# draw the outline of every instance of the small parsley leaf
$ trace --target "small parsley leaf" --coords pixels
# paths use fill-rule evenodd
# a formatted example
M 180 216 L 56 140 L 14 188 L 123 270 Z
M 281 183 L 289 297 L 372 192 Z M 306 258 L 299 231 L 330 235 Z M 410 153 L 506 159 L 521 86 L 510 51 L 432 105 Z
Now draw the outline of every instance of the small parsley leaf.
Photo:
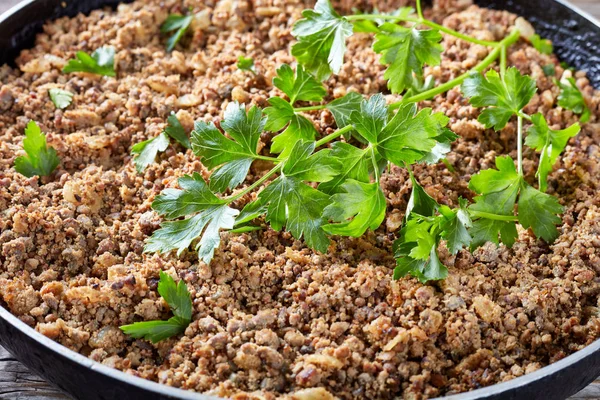
M 62 70 L 64 73 L 79 72 L 83 72 L 112 77 L 116 76 L 114 65 L 115 49 L 111 46 L 105 46 L 95 50 L 91 55 L 91 56 L 81 50 L 76 53 L 76 58 L 69 60 Z
M 417 114 L 417 106 L 413 103 L 402 106 L 389 122 L 385 126 L 379 134 L 377 140 L 377 150 L 381 156 L 397 165 L 403 165 L 403 163 L 411 164 L 419 160 L 432 151 L 436 144 L 436 138 L 442 134 L 443 130 L 449 119 L 441 113 L 432 113 L 430 108 L 421 109 Z
M 167 125 L 164 131 L 167 135 L 174 139 L 182 145 L 187 149 L 191 149 L 191 144 L 189 139 L 183 127 L 175 114 L 171 113 L 167 119 Z
M 334 159 L 338 160 L 339 168 L 338 174 L 332 180 L 319 184 L 319 190 L 329 194 L 337 193 L 341 190 L 341 186 L 345 181 L 350 179 L 365 183 L 370 182 L 369 170 L 371 162 L 368 156 L 368 152 L 346 143 L 342 142 L 334 142 L 331 147 L 330 157 Z
M 23 148 L 26 152 L 26 156 L 20 156 L 15 159 L 14 163 L 14 167 L 17 172 L 27 177 L 40 176 L 49 176 L 56 168 L 60 162 L 55 149 L 47 146 L 46 137 L 42 132 L 36 122 L 32 120 L 27 125 L 25 131 L 25 137 L 23 140 Z
M 468 187 L 479 195 L 474 198 L 475 203 L 468 208 L 476 217 L 478 212 L 482 215 L 496 215 L 510 217 L 514 216 L 514 208 L 522 179 L 516 171 L 513 160 L 508 156 L 495 158 L 498 170 L 489 169 L 482 171 L 472 177 Z M 474 237 L 470 247 L 474 249 L 488 242 L 499 243 L 498 237 L 500 235 L 504 244 L 511 248 L 517 236 L 516 225 L 514 221 L 509 218 L 505 220 L 482 217 L 473 221 L 473 226 L 470 233 Z
M 424 189 L 417 181 L 411 171 L 409 171 L 412 187 L 411 195 L 407 204 L 405 215 L 405 219 L 408 221 L 411 217 L 413 213 L 419 215 L 427 217 L 434 215 L 439 206 L 439 205 Z
M 297 65 L 296 74 L 288 64 L 283 64 L 277 71 L 277 75 L 273 80 L 273 84 L 288 96 L 292 105 L 297 101 L 312 101 L 317 102 L 321 101 L 327 92 L 324 86 L 311 75 L 305 71 L 301 64 Z
M 556 80 L 555 82 L 559 87 L 561 89 L 558 97 L 558 105 L 575 113 L 581 115 L 580 122 L 584 123 L 590 120 L 591 113 L 581 92 L 577 86 L 574 78 L 570 77 L 560 81 Z
M 464 247 L 468 247 L 472 239 L 467 229 L 473 225 L 467 209 L 467 200 L 460 198 L 459 201 L 459 209 L 453 210 L 446 206 L 441 206 L 439 210 L 444 217 L 440 223 L 441 237 L 446 240 L 447 247 L 451 254 L 455 254 Z
M 440 262 L 437 252 L 437 247 L 439 239 L 439 218 L 428 218 L 419 216 L 410 220 L 401 230 L 399 239 L 394 242 L 394 254 L 397 259 L 397 263 L 394 273 L 394 280 L 409 275 L 416 277 L 420 282 L 424 283 L 431 280 L 436 280 L 445 279 L 448 274 L 448 269 Z
M 184 36 L 187 31 L 193 20 L 193 15 L 184 16 L 179 14 L 170 14 L 160 28 L 161 33 L 167 33 L 175 31 L 173 35 L 167 40 L 167 44 L 166 49 L 168 52 L 172 51 L 181 38 Z
M 437 30 L 419 30 L 415 28 L 406 28 L 390 23 L 384 23 L 380 28 L 380 33 L 376 34 L 376 40 L 372 47 L 375 52 L 382 54 L 381 63 L 389 66 L 384 74 L 384 78 L 388 79 L 388 86 L 392 93 L 402 93 L 405 89 L 415 87 L 415 79 L 423 76 L 423 68 L 425 64 L 433 66 L 440 65 L 442 48 L 441 44 L 442 36 Z
M 233 188 L 240 184 L 248 173 L 249 168 L 253 160 L 258 156 L 257 152 L 258 142 L 266 122 L 266 119 L 262 117 L 262 111 L 254 106 L 246 113 L 244 105 L 236 103 L 228 103 L 221 126 L 232 139 L 227 138 L 217 129 L 213 123 L 206 123 L 202 121 L 196 121 L 191 141 L 192 149 L 206 167 L 212 169 L 222 166 L 216 173 L 215 180 L 211 179 L 211 189 L 221 191 L 228 187 Z M 234 161 L 234 165 L 226 165 Z
M 338 223 L 323 226 L 323 229 L 330 234 L 356 237 L 360 237 L 365 233 L 367 229 L 376 230 L 381 224 L 385 218 L 386 206 L 386 199 L 379 183 L 364 183 L 353 180 L 348 180 L 340 187 L 346 192 L 338 193 L 332 196 L 332 203 L 325 208 L 323 216 Z
M 210 190 L 200 175 L 195 172 L 193 175 L 180 178 L 179 183 L 182 190 L 170 189 L 165 190 L 162 195 L 158 196 L 153 203 L 153 208 L 168 219 L 172 219 L 198 211 L 198 214 L 183 220 L 169 221 L 161 224 L 161 228 L 154 232 L 147 242 L 144 251 L 166 253 L 176 249 L 179 256 L 196 239 L 201 237 L 195 247 L 198 252 L 199 258 L 208 264 L 214 255 L 214 251 L 220 244 L 220 230 L 233 228 L 238 211 L 227 206 L 224 201 L 216 197 Z
M 570 138 L 575 136 L 580 132 L 580 127 L 577 122 L 566 129 L 557 131 L 549 128 L 546 120 L 542 114 L 538 113 L 532 116 L 532 126 L 528 131 L 528 135 L 525 141 L 525 144 L 541 153 L 537 174 L 539 181 L 539 187 L 542 192 L 545 192 L 547 188 L 547 176 L 552 170 L 554 165 L 565 148 Z
M 552 54 L 554 50 L 553 46 L 551 41 L 547 39 L 543 39 L 537 34 L 533 34 L 529 39 L 531 43 L 540 53 L 548 55 Z
M 303 237 L 307 245 L 321 252 L 326 252 L 330 242 L 322 227 L 326 222 L 322 215 L 323 209 L 330 204 L 330 197 L 306 184 L 296 177 L 280 176 L 267 186 L 259 195 L 259 201 L 261 205 L 267 205 L 266 220 L 274 230 L 281 230 L 284 225 L 297 240 Z
M 495 130 L 500 130 L 505 127 L 512 116 L 520 112 L 529 102 L 536 92 L 536 84 L 534 80 L 528 76 L 522 75 L 515 67 L 511 67 L 507 71 L 504 79 L 501 79 L 499 74 L 495 70 L 491 70 L 486 73 L 485 78 L 481 73 L 477 72 L 472 73 L 463 83 L 461 87 L 462 93 L 469 98 L 470 103 L 476 107 L 487 107 L 480 115 L 478 119 L 486 128 L 494 127 Z
M 564 211 L 556 198 L 550 195 L 543 193 L 527 184 L 523 180 L 518 203 L 518 215 L 520 224 L 525 228 L 531 228 L 536 236 L 543 239 L 549 243 L 553 242 L 559 235 L 556 225 L 561 223 L 561 218 L 557 216 Z
M 361 104 L 363 100 L 363 96 L 355 92 L 348 92 L 346 95 L 327 104 L 327 108 L 332 114 L 339 130 L 351 124 L 350 117 L 353 111 L 361 112 L 360 111 Z
M 253 58 L 247 57 L 249 58 L 247 58 L 242 55 L 240 55 L 238 59 L 237 65 L 238 69 L 251 72 L 255 74 L 256 74 L 256 72 Z
M 158 153 L 166 150 L 170 143 L 168 136 L 164 132 L 151 139 L 137 143 L 132 147 L 131 154 L 135 155 L 134 162 L 137 172 L 142 173 L 150 164 L 154 163 Z
M 280 131 L 287 123 L 287 128 L 281 133 L 274 137 L 270 149 L 271 153 L 280 153 L 281 158 L 287 157 L 295 144 L 300 140 L 307 141 L 312 141 L 318 133 L 310 120 L 294 111 L 293 107 L 286 101 L 280 98 L 277 97 L 269 99 L 270 106 L 263 111 L 267 117 L 266 130 L 273 132 Z
M 305 69 L 321 81 L 328 78 L 333 73 L 337 74 L 342 66 L 346 49 L 346 39 L 353 34 L 353 26 L 349 21 L 335 12 L 329 0 L 318 0 L 313 10 L 305 10 L 302 14 L 304 18 L 298 21 L 292 29 L 292 33 L 299 41 L 292 46 L 291 53 Z
M 73 93 L 62 89 L 56 88 L 50 88 L 49 91 L 49 96 L 56 108 L 61 109 L 65 109 L 72 103 Z
M 134 338 L 143 338 L 151 341 L 157 343 L 170 337 L 183 333 L 191 321 L 192 313 L 192 303 L 188 289 L 185 283 L 181 279 L 177 285 L 171 276 L 161 271 L 158 287 L 158 292 L 162 296 L 169 306 L 175 316 L 166 321 L 151 321 L 139 322 L 119 327 L 124 333 Z

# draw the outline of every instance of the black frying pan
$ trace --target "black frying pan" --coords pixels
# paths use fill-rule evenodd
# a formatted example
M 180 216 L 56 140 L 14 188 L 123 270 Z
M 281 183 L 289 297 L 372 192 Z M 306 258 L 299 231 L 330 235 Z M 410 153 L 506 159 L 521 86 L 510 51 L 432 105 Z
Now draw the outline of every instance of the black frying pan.
M 49 339 L 24 324 L 6 310 L 0 306 L 0 344 L 7 348 L 15 357 L 31 369 L 77 399 L 141 399 L 145 400 L 164 399 L 184 399 L 207 400 L 215 398 L 161 385 L 135 377 L 102 365 L 68 349 Z M 531 21 L 540 35 L 553 41 L 556 52 L 562 60 L 579 69 L 588 71 L 588 76 L 596 87 L 600 87 L 600 25 L 584 13 L 558 0 L 476 0 L 476 4 L 515 12 Z M 584 349 L 551 365 L 534 372 L 507 382 L 461 394 L 447 397 L 452 400 L 487 399 L 560 400 L 576 393 L 595 379 L 600 373 L 600 339 Z M 0 17 L 0 65 L 13 60 L 19 51 L 33 45 L 35 34 L 39 31 L 44 21 L 67 15 L 72 16 L 80 12 L 86 13 L 95 8 L 118 5 L 119 0 L 26 0 Z

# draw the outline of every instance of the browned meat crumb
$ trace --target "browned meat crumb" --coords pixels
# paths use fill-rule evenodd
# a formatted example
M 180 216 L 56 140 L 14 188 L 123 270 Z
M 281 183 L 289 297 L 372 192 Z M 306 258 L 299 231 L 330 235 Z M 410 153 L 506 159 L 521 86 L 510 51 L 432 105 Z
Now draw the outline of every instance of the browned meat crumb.
M 289 53 L 290 25 L 311 2 L 272 0 L 138 0 L 131 4 L 47 23 L 32 49 L 21 52 L 16 68 L 0 67 L 0 299 L 14 314 L 45 335 L 106 365 L 167 385 L 234 398 L 322 398 L 419 399 L 470 390 L 527 374 L 586 346 L 599 336 L 600 218 L 600 126 L 597 120 L 600 94 L 592 89 L 583 72 L 575 74 L 594 116 L 571 142 L 549 182 L 549 192 L 557 195 L 566 208 L 560 239 L 550 246 L 524 230 L 513 249 L 488 245 L 474 253 L 441 254 L 451 273 L 447 280 L 423 286 L 412 278 L 393 282 L 391 244 L 400 226 L 411 186 L 404 172 L 395 167 L 383 179 L 389 205 L 387 219 L 380 229 L 359 239 L 336 239 L 327 254 L 315 253 L 287 233 L 268 230 L 238 235 L 223 234 L 223 243 L 210 266 L 198 261 L 194 253 L 161 256 L 142 253 L 145 239 L 159 226 L 160 218 L 150 209 L 151 200 L 165 187 L 174 186 L 177 177 L 195 171 L 209 175 L 194 155 L 179 146 L 171 147 L 141 175 L 136 173 L 129 154 L 132 145 L 160 133 L 170 112 L 175 111 L 188 132 L 196 119 L 218 122 L 228 102 L 237 100 L 265 106 L 268 98 L 279 93 L 270 83 L 279 64 L 294 62 Z M 449 157 L 457 172 L 453 175 L 442 165 L 416 167 L 419 180 L 440 203 L 455 205 L 459 196 L 472 197 L 466 182 L 478 170 L 491 167 L 496 155 L 516 152 L 514 123 L 498 133 L 485 129 L 476 121 L 477 113 L 455 89 L 424 104 L 451 117 L 451 128 L 461 136 Z M 192 291 L 195 318 L 183 336 L 155 344 L 126 337 L 117 327 L 135 321 L 169 317 L 167 306 L 156 292 L 159 270 L 181 277 Z M 350 39 L 342 73 L 326 82 L 335 98 L 353 90 L 363 94 L 389 93 L 369 35 L 358 34 Z M 516 18 L 510 13 L 469 7 L 464 0 L 438 0 L 429 14 L 445 25 L 491 41 L 502 38 Z M 509 62 L 536 79 L 540 90 L 526 111 L 544 113 L 554 128 L 562 128 L 578 119 L 570 112 L 555 107 L 558 90 L 541 68 L 557 59 L 541 54 L 523 41 L 510 49 Z M 62 159 L 58 172 L 39 183 L 15 173 L 12 163 L 21 150 L 24 127 L 31 118 L 40 124 Z M 487 55 L 488 49 L 445 36 L 442 67 L 426 68 L 441 83 L 461 74 Z M 79 50 L 90 52 L 105 44 L 116 47 L 117 78 L 61 73 L 62 66 Z M 170 12 L 183 12 L 190 6 L 197 15 L 191 34 L 175 51 L 166 54 L 158 28 Z M 349 13 L 353 7 L 389 10 L 405 4 L 401 1 L 341 1 L 335 5 Z M 55 109 L 46 92 L 55 86 L 75 93 L 72 105 L 64 111 Z M 309 114 L 323 135 L 335 128 L 331 115 L 325 111 Z M 239 55 L 254 57 L 258 76 L 236 69 Z M 526 152 L 526 177 L 533 180 L 536 154 Z M 260 175 L 268 166 L 257 163 L 251 174 Z

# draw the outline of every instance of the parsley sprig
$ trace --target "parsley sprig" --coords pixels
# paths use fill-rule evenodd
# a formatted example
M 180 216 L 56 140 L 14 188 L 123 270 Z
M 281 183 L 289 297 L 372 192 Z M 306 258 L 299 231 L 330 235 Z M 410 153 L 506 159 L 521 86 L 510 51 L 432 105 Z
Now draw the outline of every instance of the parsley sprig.
M 160 271 L 160 279 L 158 285 L 158 292 L 168 305 L 174 316 L 165 321 L 163 320 L 139 322 L 119 327 L 123 332 L 135 338 L 143 338 L 151 341 L 155 343 L 179 334 L 183 333 L 191 321 L 193 304 L 186 284 L 181 280 L 176 284 L 173 278 L 167 273 Z
M 219 125 L 197 121 L 191 136 L 192 151 L 211 172 L 207 180 L 197 173 L 180 177 L 177 188 L 168 188 L 154 200 L 152 208 L 167 220 L 147 241 L 146 252 L 183 252 L 193 247 L 204 262 L 210 263 L 219 245 L 222 231 L 249 232 L 266 223 L 276 230 L 285 229 L 314 249 L 326 252 L 332 235 L 359 237 L 382 224 L 387 209 L 386 198 L 381 186 L 381 176 L 389 165 L 394 164 L 408 171 L 412 186 L 403 226 L 393 247 L 397 263 L 393 278 L 411 275 L 423 282 L 445 278 L 449 272 L 439 255 L 439 246 L 445 246 L 452 255 L 466 248 L 474 250 L 488 242 L 512 246 L 518 237 L 517 223 L 548 243 L 556 239 L 563 209 L 558 200 L 546 193 L 548 176 L 571 138 L 580 131 L 578 123 L 559 131 L 549 127 L 542 114 L 528 115 L 524 110 L 537 91 L 535 81 L 507 64 L 507 49 L 521 37 L 517 28 L 499 42 L 483 41 L 441 26 L 424 18 L 419 0 L 415 17 L 409 8 L 393 14 L 360 14 L 341 17 L 327 0 L 319 0 L 314 9 L 305 11 L 291 33 L 299 40 L 291 49 L 298 62 L 296 67 L 282 65 L 272 83 L 283 95 L 269 99 L 267 109 L 230 102 Z M 444 160 L 457 136 L 447 128 L 448 118 L 427 108 L 419 110 L 417 103 L 459 86 L 471 105 L 481 109 L 479 120 L 488 129 L 500 130 L 516 119 L 517 159 L 502 155 L 496 158 L 496 168 L 481 171 L 472 177 L 468 187 L 474 192 L 473 203 L 461 198 L 454 207 L 439 203 L 427 193 L 412 173 L 411 165 L 422 163 L 434 164 Z M 324 104 L 327 91 L 320 81 L 340 71 L 344 60 L 345 42 L 354 28 L 375 34 L 374 50 L 382 54 L 381 60 L 388 67 L 384 74 L 393 93 L 405 94 L 401 101 L 389 104 L 380 93 L 367 98 L 353 92 Z M 423 73 L 425 66 L 440 63 L 442 34 L 448 34 L 469 42 L 489 47 L 489 54 L 470 71 L 438 86 Z M 538 190 L 528 182 L 523 171 L 523 144 L 539 152 Z M 319 133 L 305 112 L 329 109 L 338 129 L 319 139 Z M 558 104 L 585 115 L 583 97 L 572 81 L 563 90 Z M 271 169 L 240 190 L 256 160 L 271 163 Z M 275 134 L 269 145 L 262 147 L 260 140 L 264 131 Z M 499 72 L 488 68 L 498 60 Z M 302 105 L 298 102 L 319 103 L 315 105 Z
M 75 59 L 71 59 L 63 68 L 63 73 L 82 72 L 112 77 L 116 76 L 114 65 L 115 48 L 111 46 L 105 46 L 97 49 L 90 55 L 82 51 L 77 51 Z
M 23 141 L 23 148 L 26 152 L 26 156 L 20 156 L 15 159 L 14 167 L 17 172 L 27 177 L 39 176 L 39 177 L 51 175 L 60 162 L 55 149 L 47 146 L 46 137 L 42 132 L 40 128 L 35 121 L 30 121 L 25 130 L 25 137 Z

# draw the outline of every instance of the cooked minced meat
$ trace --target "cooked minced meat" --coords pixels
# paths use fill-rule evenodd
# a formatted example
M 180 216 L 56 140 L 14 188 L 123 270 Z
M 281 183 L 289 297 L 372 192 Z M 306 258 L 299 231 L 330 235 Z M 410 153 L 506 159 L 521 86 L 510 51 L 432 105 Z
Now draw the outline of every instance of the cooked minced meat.
M 391 245 L 399 230 L 411 189 L 406 171 L 394 167 L 382 178 L 389 209 L 383 227 L 358 239 L 336 238 L 326 254 L 316 253 L 288 233 L 266 230 L 235 235 L 226 233 L 211 265 L 200 262 L 192 251 L 179 257 L 142 253 L 145 241 L 162 220 L 151 208 L 152 199 L 166 187 L 176 187 L 176 178 L 195 171 L 208 178 L 208 171 L 189 150 L 173 145 L 142 174 L 136 173 L 130 153 L 133 144 L 156 136 L 165 126 L 167 117 L 173 110 L 189 133 L 195 119 L 218 122 L 227 104 L 235 100 L 264 107 L 269 97 L 281 94 L 271 83 L 278 65 L 295 62 L 289 52 L 291 26 L 312 3 L 282 0 L 138 0 L 131 4 L 47 23 L 32 49 L 21 52 L 15 67 L 1 66 L 0 113 L 0 295 L 5 306 L 31 327 L 64 345 L 106 365 L 171 386 L 235 398 L 274 398 L 283 394 L 296 398 L 424 398 L 465 391 L 518 377 L 560 359 L 594 341 L 600 329 L 598 302 L 600 266 L 600 131 L 597 118 L 600 94 L 594 91 L 583 73 L 574 74 L 594 115 L 570 143 L 549 181 L 549 190 L 566 207 L 559 239 L 551 246 L 522 229 L 512 250 L 489 244 L 471 254 L 464 250 L 454 257 L 442 249 L 440 256 L 451 272 L 446 280 L 423 285 L 410 278 L 392 281 L 393 260 Z M 459 197 L 473 198 L 466 184 L 475 172 L 492 167 L 495 156 L 515 152 L 516 127 L 513 122 L 497 134 L 476 121 L 477 114 L 456 88 L 424 104 L 451 117 L 450 127 L 460 136 L 448 158 L 457 171 L 453 174 L 444 165 L 415 167 L 418 179 L 438 202 L 455 206 Z M 125 336 L 118 327 L 136 321 L 169 318 L 170 312 L 156 290 L 160 269 L 186 281 L 194 303 L 193 321 L 182 336 L 154 344 Z M 541 68 L 554 63 L 557 77 L 567 74 L 554 56 L 542 55 L 523 40 L 511 47 L 508 62 L 537 80 L 539 91 L 525 111 L 543 113 L 553 128 L 563 128 L 577 121 L 577 116 L 556 106 L 558 89 Z M 326 82 L 332 99 L 353 90 L 365 95 L 387 91 L 382 67 L 370 47 L 373 36 L 357 33 L 349 40 L 346 61 L 339 75 Z M 485 40 L 501 40 L 517 17 L 507 12 L 481 9 L 465 1 L 438 0 L 428 12 L 432 19 Z M 62 160 L 58 170 L 50 178 L 25 178 L 12 168 L 15 157 L 22 153 L 23 130 L 30 119 L 38 122 Z M 445 36 L 442 64 L 425 70 L 442 83 L 466 71 L 487 55 L 488 49 Z M 117 78 L 61 73 L 61 68 L 79 49 L 89 53 L 103 45 L 115 46 Z M 189 6 L 198 15 L 189 34 L 175 51 L 167 53 L 158 28 L 170 12 L 185 13 Z M 353 7 L 389 10 L 403 5 L 401 1 L 345 1 L 336 2 L 336 8 L 350 14 Z M 47 93 L 54 86 L 74 92 L 73 104 L 66 110 L 55 109 Z M 328 110 L 308 114 L 323 135 L 336 128 Z M 537 155 L 525 151 L 525 177 L 533 182 Z M 254 58 L 257 75 L 236 68 L 239 55 Z M 251 182 L 270 166 L 256 162 L 247 181 Z M 253 198 L 249 195 L 234 205 L 239 208 Z

